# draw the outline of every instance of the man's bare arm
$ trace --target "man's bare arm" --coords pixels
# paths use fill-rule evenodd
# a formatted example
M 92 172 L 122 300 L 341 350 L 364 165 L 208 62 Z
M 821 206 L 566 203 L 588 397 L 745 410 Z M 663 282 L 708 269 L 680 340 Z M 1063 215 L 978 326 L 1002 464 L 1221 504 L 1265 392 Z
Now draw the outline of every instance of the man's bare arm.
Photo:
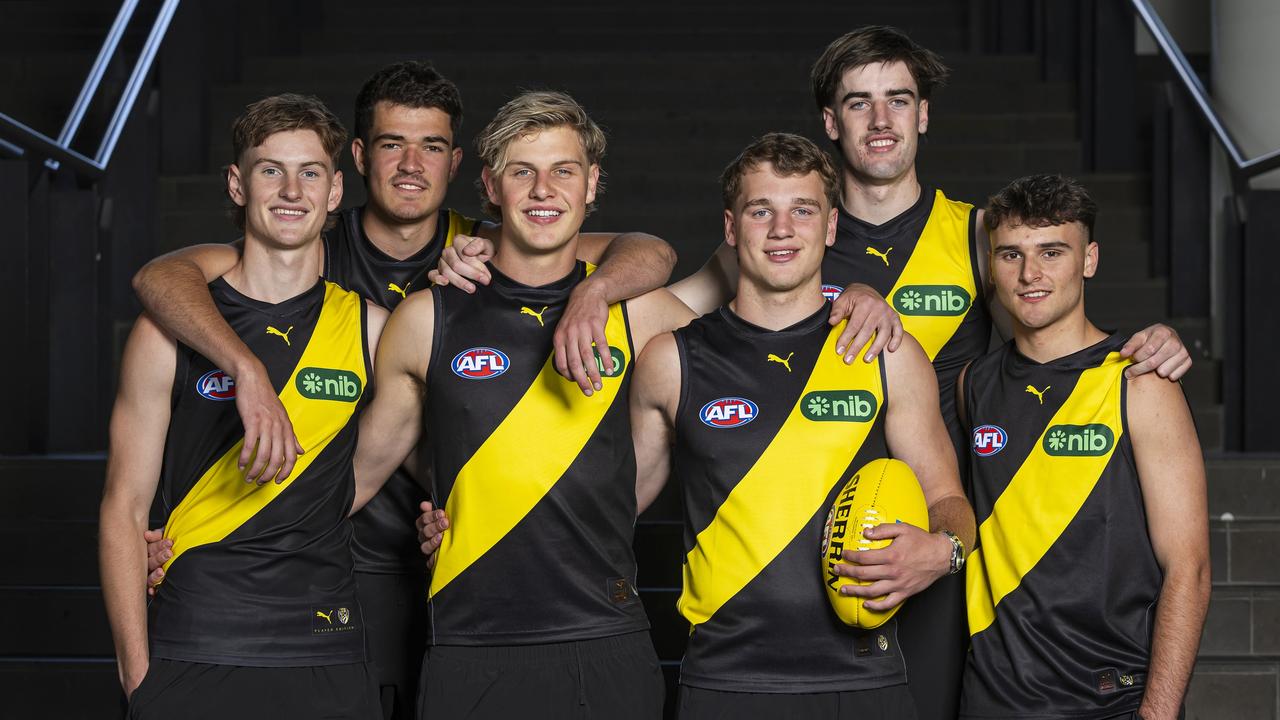
M 846 560 L 857 565 L 836 565 L 836 573 L 874 582 L 867 586 L 845 585 L 845 593 L 867 598 L 886 597 L 864 603 L 871 610 L 887 610 L 924 589 L 949 571 L 952 543 L 941 531 L 947 530 L 957 535 L 967 548 L 972 548 L 976 531 L 974 515 L 961 486 L 954 449 L 941 416 L 937 383 L 933 368 L 919 343 L 907 334 L 898 352 L 883 355 L 889 396 L 886 405 L 885 431 L 890 454 L 908 464 L 919 480 L 929 509 L 930 528 L 916 528 L 907 524 L 883 524 L 865 531 L 868 538 L 894 540 L 888 548 L 857 553 L 846 550 Z
M 100 536 L 99 555 L 103 595 L 113 636 L 121 685 L 126 695 L 131 695 L 149 669 L 146 602 L 147 552 L 143 534 L 159 478 L 170 414 L 170 401 L 175 369 L 176 347 L 145 315 L 137 321 L 124 352 L 119 389 L 111 418 L 109 458 L 100 515 Z
M 236 407 L 245 428 L 245 440 L 239 461 L 247 480 L 283 482 L 291 473 L 298 454 L 302 452 L 287 414 L 272 385 L 264 365 L 247 347 L 218 311 L 207 288 L 208 282 L 228 272 L 239 260 L 239 244 L 205 244 L 182 249 L 152 260 L 134 275 L 133 286 L 144 308 L 168 333 L 209 359 L 236 380 Z
M 417 444 L 422 434 L 421 418 L 425 392 L 425 380 L 432 349 L 435 317 L 433 292 L 419 292 L 413 294 L 400 304 L 387 321 L 377 345 L 375 365 L 375 396 L 360 418 L 360 429 L 355 458 L 356 496 L 351 513 L 356 512 L 372 498 Z
M 635 448 L 637 471 L 637 513 L 643 512 L 658 496 L 669 478 L 671 448 L 674 438 L 674 420 L 680 396 L 680 363 L 674 335 L 665 332 L 651 340 L 637 359 L 630 389 L 630 406 L 632 435 Z
M 672 284 L 668 289 L 698 315 L 702 315 L 712 311 L 728 302 L 736 295 L 738 271 L 736 250 L 726 243 L 721 243 L 713 254 L 697 272 Z
M 1178 384 L 1145 374 L 1128 382 L 1127 403 L 1128 421 L 1152 546 L 1164 576 L 1156 611 L 1152 651 L 1146 688 L 1139 714 L 1145 720 L 1172 720 L 1178 716 L 1195 660 L 1210 597 L 1210 573 L 1207 499 L 1203 460 L 1188 405 Z

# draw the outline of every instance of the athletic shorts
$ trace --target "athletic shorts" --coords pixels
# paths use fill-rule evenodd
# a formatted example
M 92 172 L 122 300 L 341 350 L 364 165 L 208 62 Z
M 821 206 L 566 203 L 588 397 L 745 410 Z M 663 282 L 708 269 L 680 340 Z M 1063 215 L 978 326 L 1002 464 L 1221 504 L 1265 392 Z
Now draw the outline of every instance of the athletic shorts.
M 906 685 L 899 684 L 888 687 L 856 691 L 794 694 L 774 693 L 730 692 L 698 688 L 682 685 L 679 690 L 677 716 L 678 720 L 751 720 L 757 718 L 773 720 L 866 720 L 873 719 L 912 720 L 917 718 L 911 696 Z
M 419 720 L 661 720 L 665 693 L 663 676 L 647 630 L 602 639 L 541 645 L 484 647 L 434 646 L 428 650 L 419 705 Z
M 376 720 L 379 716 L 375 684 L 365 663 L 299 667 L 251 667 L 207 664 L 154 658 L 142 682 L 130 697 L 127 717 L 131 720 L 272 720 L 303 718 L 310 720 Z
M 969 640 L 966 615 L 964 574 L 941 577 L 924 591 L 908 599 L 897 615 L 899 647 L 905 660 L 909 690 L 914 700 L 919 720 L 955 720 L 959 711 L 960 692 Z
M 418 694 L 418 683 L 428 634 L 427 613 L 428 581 L 426 575 L 357 573 L 358 596 L 363 613 L 369 668 L 377 685 L 383 720 L 410 720 L 415 717 L 414 704 Z

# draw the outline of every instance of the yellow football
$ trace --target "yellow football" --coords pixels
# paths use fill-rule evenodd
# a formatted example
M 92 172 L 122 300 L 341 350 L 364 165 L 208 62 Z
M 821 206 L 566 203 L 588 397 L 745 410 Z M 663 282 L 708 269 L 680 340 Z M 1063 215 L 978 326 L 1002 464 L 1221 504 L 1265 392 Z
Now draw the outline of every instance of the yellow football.
M 864 599 L 840 594 L 840 587 L 852 584 L 867 585 L 871 583 L 835 574 L 834 566 L 841 562 L 844 549 L 862 551 L 887 547 L 892 540 L 868 540 L 863 533 L 864 529 L 884 523 L 908 523 L 927 530 L 929 526 L 927 505 L 918 480 L 909 466 L 900 460 L 881 458 L 868 463 L 852 476 L 839 493 L 827 516 L 822 543 L 823 577 L 829 600 L 838 617 L 848 625 L 864 629 L 873 629 L 887 622 L 901 605 L 888 611 L 872 611 L 863 606 Z

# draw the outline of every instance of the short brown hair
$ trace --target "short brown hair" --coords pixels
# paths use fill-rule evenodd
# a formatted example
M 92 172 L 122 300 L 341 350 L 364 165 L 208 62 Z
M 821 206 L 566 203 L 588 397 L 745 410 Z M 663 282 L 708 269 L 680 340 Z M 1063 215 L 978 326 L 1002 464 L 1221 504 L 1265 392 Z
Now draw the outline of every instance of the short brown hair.
M 741 152 L 723 171 L 721 176 L 723 204 L 725 209 L 732 210 L 742 190 L 743 177 L 765 163 L 772 165 L 773 171 L 782 177 L 803 176 L 815 172 L 819 174 L 829 206 L 834 208 L 839 192 L 839 176 L 829 156 L 814 143 L 806 138 L 788 133 L 769 133 L 756 140 Z
M 599 165 L 606 151 L 606 138 L 604 133 L 579 104 L 567 93 L 554 91 L 534 91 L 522 93 L 501 107 L 494 117 L 475 139 L 476 152 L 492 175 L 499 175 L 506 167 L 508 146 L 515 139 L 546 129 L 568 126 L 577 133 L 583 145 L 589 164 Z M 500 217 L 500 209 L 489 201 L 483 182 L 479 178 L 476 182 L 485 212 L 495 217 Z M 597 198 L 603 190 L 603 170 L 596 189 Z M 594 208 L 593 202 L 586 210 L 589 214 Z
M 836 100 L 834 96 L 845 73 L 851 69 L 870 64 L 904 62 L 916 83 L 920 98 L 927 101 L 934 90 L 943 86 L 950 73 L 939 55 L 917 44 L 901 31 L 889 26 L 867 26 L 848 33 L 829 44 L 811 69 L 811 88 L 819 110 L 833 106 Z
M 1011 227 L 1022 226 L 1040 228 L 1078 222 L 1085 227 L 1087 241 L 1093 242 L 1093 228 L 1097 213 L 1097 205 L 1083 186 L 1075 179 L 1057 174 L 1038 174 L 1017 179 L 989 198 L 984 217 L 984 225 L 989 234 L 1002 225 Z
M 430 63 L 419 61 L 402 61 L 385 66 L 373 74 L 362 86 L 356 98 L 354 136 L 369 142 L 376 105 L 380 102 L 416 109 L 427 108 L 437 109 L 449 116 L 451 130 L 455 136 L 460 132 L 463 118 L 463 107 L 459 91 L 454 83 L 441 75 Z
M 266 97 L 248 105 L 245 110 L 232 124 L 232 137 L 233 163 L 238 163 L 246 151 L 261 144 L 274 134 L 297 130 L 311 130 L 315 132 L 331 162 L 331 169 L 336 169 L 339 155 L 347 139 L 347 132 L 338 118 L 317 97 L 290 93 Z M 244 208 L 233 204 L 230 213 L 238 228 L 244 230 Z

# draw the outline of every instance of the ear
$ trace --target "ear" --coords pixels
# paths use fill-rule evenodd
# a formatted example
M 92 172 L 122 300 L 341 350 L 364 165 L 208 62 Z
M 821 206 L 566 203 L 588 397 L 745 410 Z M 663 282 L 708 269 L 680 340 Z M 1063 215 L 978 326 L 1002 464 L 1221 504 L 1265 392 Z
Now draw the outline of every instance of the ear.
M 922 135 L 926 134 L 928 130 L 929 110 L 929 101 L 926 99 L 921 99 L 919 105 L 918 134 Z
M 836 237 L 838 222 L 838 208 L 832 207 L 829 213 L 827 231 L 825 242 L 825 247 L 832 247 L 835 241 Z
M 362 139 L 356 137 L 351 144 L 351 150 L 355 167 L 361 176 L 367 176 L 367 169 L 365 163 L 365 152 L 366 148 Z
M 233 202 L 240 207 L 245 207 L 247 204 L 247 190 L 244 186 L 244 181 L 241 175 L 240 169 L 236 163 L 231 163 L 227 168 L 227 175 L 226 177 L 228 194 Z
M 597 188 L 600 175 L 600 168 L 598 164 L 592 163 L 588 172 L 588 185 L 586 199 L 586 204 L 589 205 L 595 201 Z
M 1088 243 L 1086 250 L 1083 275 L 1086 279 L 1094 277 L 1097 269 L 1099 258 L 1099 251 L 1097 243 L 1092 241 Z
M 451 152 L 451 161 L 449 175 L 449 181 L 451 182 L 455 179 L 461 162 L 463 158 L 463 150 L 459 147 L 455 147 Z
M 822 115 L 824 127 L 827 137 L 834 142 L 839 140 L 839 127 L 836 121 L 835 110 L 825 106 L 822 110 Z
M 497 189 L 495 180 L 489 167 L 487 165 L 482 168 L 481 181 L 485 188 L 486 194 L 490 203 L 501 208 L 501 196 Z
M 343 171 L 339 170 L 334 173 L 334 175 L 328 199 L 327 208 L 328 213 L 334 212 L 339 206 L 343 197 L 344 185 Z
M 724 212 L 724 231 L 726 244 L 732 247 L 737 247 L 735 217 L 732 210 L 726 209 Z

